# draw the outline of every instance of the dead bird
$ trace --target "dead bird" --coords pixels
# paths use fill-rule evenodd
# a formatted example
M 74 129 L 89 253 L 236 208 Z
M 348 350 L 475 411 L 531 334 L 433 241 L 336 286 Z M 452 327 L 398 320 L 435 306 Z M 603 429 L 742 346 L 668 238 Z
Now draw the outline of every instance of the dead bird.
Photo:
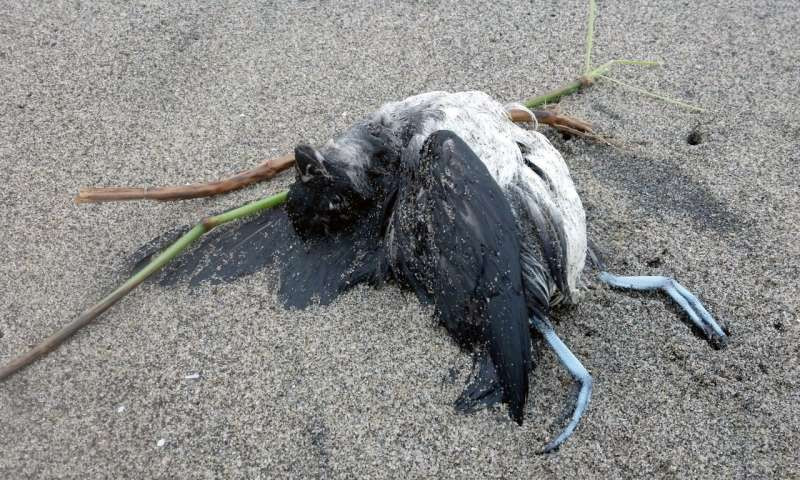
M 477 352 L 471 380 L 455 403 L 457 410 L 467 412 L 505 402 L 511 418 L 522 425 L 529 388 L 532 334 L 541 335 L 580 386 L 571 421 L 544 449 L 545 453 L 556 449 L 572 434 L 589 403 L 593 378 L 556 334 L 549 320 L 555 306 L 579 302 L 584 286 L 581 280 L 589 258 L 599 271 L 598 279 L 620 289 L 663 290 L 681 307 L 714 348 L 724 346 L 728 336 L 695 296 L 674 280 L 664 277 L 623 277 L 607 272 L 595 249 L 588 243 L 584 210 L 563 158 L 544 136 L 510 122 L 508 112 L 522 106 L 503 106 L 482 92 L 430 92 L 383 106 L 319 149 L 304 144 L 295 148 L 295 182 L 290 188 L 286 207 L 214 232 L 195 249 L 165 270 L 160 282 L 170 284 L 188 277 L 192 283 L 228 281 L 259 269 L 276 259 L 281 268 L 280 297 L 287 306 L 302 308 L 316 301 L 326 304 L 351 287 L 365 282 L 377 286 L 392 282 L 415 292 L 420 301 L 433 305 L 436 317 L 459 344 Z

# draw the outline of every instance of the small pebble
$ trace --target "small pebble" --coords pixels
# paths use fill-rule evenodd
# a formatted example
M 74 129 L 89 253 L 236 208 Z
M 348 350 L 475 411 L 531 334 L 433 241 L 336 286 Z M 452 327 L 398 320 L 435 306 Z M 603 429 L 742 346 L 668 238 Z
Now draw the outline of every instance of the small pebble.
M 157 447 L 162 447 L 166 444 L 166 440 L 162 438 L 157 441 Z

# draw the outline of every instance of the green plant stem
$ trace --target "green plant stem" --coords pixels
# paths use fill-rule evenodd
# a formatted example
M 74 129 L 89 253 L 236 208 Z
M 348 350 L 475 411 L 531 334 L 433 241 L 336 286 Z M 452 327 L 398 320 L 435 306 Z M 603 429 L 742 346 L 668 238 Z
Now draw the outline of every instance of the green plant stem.
M 591 59 L 593 47 L 594 29 L 596 14 L 596 0 L 589 0 L 589 9 L 587 23 L 585 58 L 584 75 L 588 74 L 591 70 Z
M 19 356 L 0 369 L 0 382 L 54 349 L 81 328 L 87 325 L 152 275 L 161 269 L 199 238 L 217 226 L 242 218 L 250 216 L 285 203 L 287 196 L 287 191 L 256 201 L 215 216 L 205 218 L 188 232 L 182 236 L 148 264 L 100 301 L 84 312 L 76 319 L 62 328 L 29 351 Z
M 542 95 L 529 99 L 523 103 L 529 109 L 539 108 L 548 104 L 556 103 L 563 97 L 577 92 L 589 86 L 596 80 L 607 73 L 614 65 L 630 65 L 653 66 L 661 65 L 660 62 L 651 61 L 633 60 L 618 59 L 607 62 L 591 70 L 579 78 L 561 87 Z

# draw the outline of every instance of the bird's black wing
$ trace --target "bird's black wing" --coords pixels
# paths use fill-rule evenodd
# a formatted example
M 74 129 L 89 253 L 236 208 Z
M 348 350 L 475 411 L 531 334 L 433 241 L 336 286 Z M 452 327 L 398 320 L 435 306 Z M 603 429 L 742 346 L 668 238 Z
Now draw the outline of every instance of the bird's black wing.
M 387 238 L 393 273 L 396 279 L 416 291 L 422 300 L 432 300 L 440 320 L 452 335 L 466 344 L 478 343 L 486 346 L 497 375 L 490 380 L 499 382 L 513 418 L 521 422 L 528 389 L 528 374 L 530 367 L 530 339 L 520 265 L 520 248 L 515 218 L 504 194 L 479 158 L 456 134 L 446 131 L 439 131 L 431 135 L 423 145 L 419 161 L 404 173 Z
M 322 304 L 329 304 L 339 294 L 357 284 L 366 282 L 379 283 L 386 277 L 386 263 L 379 234 L 375 232 L 374 219 L 366 217 L 356 222 L 353 227 L 336 235 L 305 240 L 296 234 L 283 208 L 276 208 L 249 219 L 219 227 L 201 238 L 197 245 L 167 266 L 157 278 L 162 285 L 171 285 L 187 281 L 193 286 L 206 282 L 213 284 L 230 282 L 274 264 L 280 268 L 279 297 L 285 306 L 302 308 L 317 300 Z M 180 228 L 159 237 L 140 248 L 133 257 L 137 262 L 133 269 L 139 269 L 189 228 Z

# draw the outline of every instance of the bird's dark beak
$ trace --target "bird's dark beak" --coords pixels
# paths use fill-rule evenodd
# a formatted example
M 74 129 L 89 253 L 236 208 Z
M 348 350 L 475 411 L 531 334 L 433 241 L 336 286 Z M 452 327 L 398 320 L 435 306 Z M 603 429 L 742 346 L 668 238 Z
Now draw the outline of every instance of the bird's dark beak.
M 312 147 L 307 145 L 300 145 L 295 148 L 295 168 L 298 181 L 305 183 L 316 177 L 322 176 L 327 177 L 329 174 L 325 166 L 324 158 L 322 154 Z

